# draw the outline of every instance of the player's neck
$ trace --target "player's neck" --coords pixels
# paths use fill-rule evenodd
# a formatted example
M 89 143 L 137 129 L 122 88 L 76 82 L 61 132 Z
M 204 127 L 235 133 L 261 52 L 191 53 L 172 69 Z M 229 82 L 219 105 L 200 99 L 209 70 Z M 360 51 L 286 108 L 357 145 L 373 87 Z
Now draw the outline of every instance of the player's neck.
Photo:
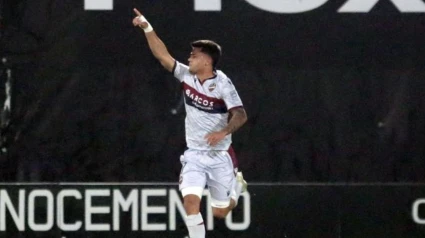
M 208 79 L 212 78 L 216 76 L 215 72 L 212 70 L 206 70 L 208 71 L 204 71 L 196 73 L 197 78 L 202 82 L 203 82 Z

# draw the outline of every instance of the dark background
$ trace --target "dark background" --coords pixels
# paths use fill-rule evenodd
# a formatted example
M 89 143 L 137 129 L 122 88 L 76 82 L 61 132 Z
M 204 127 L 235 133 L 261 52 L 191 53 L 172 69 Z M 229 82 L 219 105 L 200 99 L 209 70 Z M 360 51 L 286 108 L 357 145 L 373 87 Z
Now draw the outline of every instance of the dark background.
M 5 98 L 4 83 L 8 78 L 5 70 L 10 69 L 12 86 L 12 106 L 10 112 L 2 111 L 0 179 L 4 181 L 176 181 L 180 170 L 179 155 L 185 150 L 184 131 L 184 114 L 179 83 L 159 65 L 151 54 L 142 32 L 131 25 L 134 6 L 144 13 L 176 59 L 185 63 L 190 51 L 189 42 L 203 38 L 215 40 L 223 46 L 224 55 L 219 66 L 234 82 L 245 105 L 249 122 L 233 136 L 235 148 L 246 180 L 264 182 L 308 181 L 373 182 L 424 181 L 425 131 L 424 31 L 425 13 L 400 13 L 390 1 L 380 1 L 369 13 L 341 14 L 336 11 L 346 1 L 330 1 L 316 10 L 299 14 L 278 14 L 262 11 L 242 1 L 223 1 L 222 12 L 194 12 L 193 1 L 115 0 L 113 11 L 84 11 L 83 0 L 21 0 L 9 1 L 1 0 L 1 55 L 8 60 L 2 64 L 0 95 Z M 171 109 L 177 109 L 178 114 L 172 114 Z

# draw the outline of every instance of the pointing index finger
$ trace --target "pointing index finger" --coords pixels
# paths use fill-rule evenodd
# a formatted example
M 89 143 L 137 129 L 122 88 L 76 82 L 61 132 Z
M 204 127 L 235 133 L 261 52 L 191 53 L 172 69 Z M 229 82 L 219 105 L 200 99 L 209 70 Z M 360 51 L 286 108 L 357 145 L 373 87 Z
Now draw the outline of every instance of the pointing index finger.
M 142 15 L 135 7 L 133 10 L 137 16 L 141 16 Z

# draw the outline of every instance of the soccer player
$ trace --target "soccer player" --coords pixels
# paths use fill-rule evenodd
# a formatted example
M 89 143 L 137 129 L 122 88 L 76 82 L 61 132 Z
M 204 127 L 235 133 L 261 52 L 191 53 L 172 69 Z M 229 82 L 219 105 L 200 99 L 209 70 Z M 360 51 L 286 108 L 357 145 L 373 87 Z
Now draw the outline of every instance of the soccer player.
M 214 216 L 218 218 L 225 218 L 230 211 L 236 206 L 240 194 L 246 190 L 247 186 L 241 172 L 237 172 L 237 167 L 234 157 L 234 153 L 231 147 L 231 134 L 241 127 L 247 120 L 247 116 L 240 98 L 230 79 L 221 70 L 216 70 L 216 66 L 221 54 L 221 47 L 216 43 L 210 40 L 199 40 L 191 43 L 192 49 L 188 61 L 188 65 L 176 61 L 169 53 L 165 45 L 157 35 L 148 21 L 138 10 L 133 9 L 137 16 L 133 19 L 133 25 L 139 27 L 144 31 L 149 47 L 153 54 L 167 71 L 172 72 L 177 79 L 181 82 L 184 90 L 186 115 L 185 124 L 186 143 L 188 148 L 181 157 L 182 168 L 180 176 L 179 187 L 182 194 L 186 216 L 185 221 L 190 238 L 205 238 L 205 228 L 200 210 L 200 204 L 204 188 L 207 184 L 211 197 L 211 204 Z

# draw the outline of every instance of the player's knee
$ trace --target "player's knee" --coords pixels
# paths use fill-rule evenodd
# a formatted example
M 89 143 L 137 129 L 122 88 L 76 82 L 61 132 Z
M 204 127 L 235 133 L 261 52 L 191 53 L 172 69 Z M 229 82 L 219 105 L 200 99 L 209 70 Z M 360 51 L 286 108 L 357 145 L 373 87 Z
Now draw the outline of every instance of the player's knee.
M 187 214 L 195 214 L 199 213 L 200 199 L 198 196 L 194 195 L 186 195 L 184 198 L 184 207 Z
M 228 214 L 230 210 L 226 208 L 213 208 L 213 213 L 214 217 L 221 219 L 225 219 Z

